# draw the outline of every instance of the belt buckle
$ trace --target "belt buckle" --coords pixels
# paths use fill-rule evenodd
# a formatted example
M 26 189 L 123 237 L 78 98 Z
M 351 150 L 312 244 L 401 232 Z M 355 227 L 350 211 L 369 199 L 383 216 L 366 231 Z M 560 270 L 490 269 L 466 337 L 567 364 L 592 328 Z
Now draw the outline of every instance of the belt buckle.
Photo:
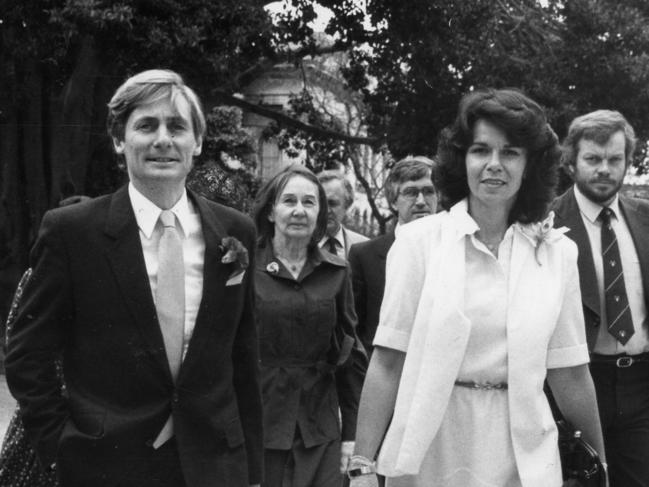
M 622 356 L 624 357 L 619 357 L 616 361 L 616 366 L 619 368 L 627 368 L 633 365 L 634 361 L 633 357 L 627 356 Z

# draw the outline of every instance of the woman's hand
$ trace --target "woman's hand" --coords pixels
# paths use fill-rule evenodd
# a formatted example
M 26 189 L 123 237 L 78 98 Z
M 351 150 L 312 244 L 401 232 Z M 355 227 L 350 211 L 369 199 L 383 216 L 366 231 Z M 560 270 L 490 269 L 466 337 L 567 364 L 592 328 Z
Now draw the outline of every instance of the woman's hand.
M 341 444 L 341 459 L 340 470 L 342 474 L 345 474 L 347 471 L 350 459 L 353 454 L 355 445 L 355 441 L 343 441 Z
M 359 455 L 352 455 L 350 459 L 349 459 L 347 471 L 350 476 L 350 487 L 379 487 L 375 463 L 363 456 Z

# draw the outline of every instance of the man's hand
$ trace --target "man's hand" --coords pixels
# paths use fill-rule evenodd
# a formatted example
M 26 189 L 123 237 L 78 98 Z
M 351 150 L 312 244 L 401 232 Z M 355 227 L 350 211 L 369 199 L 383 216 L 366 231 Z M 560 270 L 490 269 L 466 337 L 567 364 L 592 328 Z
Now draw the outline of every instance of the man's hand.
M 353 454 L 355 445 L 355 441 L 345 441 L 341 443 L 341 459 L 340 470 L 342 474 L 346 473 L 350 459 Z

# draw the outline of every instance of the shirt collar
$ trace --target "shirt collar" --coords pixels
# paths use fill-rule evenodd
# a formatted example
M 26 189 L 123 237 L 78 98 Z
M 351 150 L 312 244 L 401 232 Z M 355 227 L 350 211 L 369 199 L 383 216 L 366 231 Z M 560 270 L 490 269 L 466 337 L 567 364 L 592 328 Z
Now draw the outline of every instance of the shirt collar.
M 344 239 L 343 226 L 341 225 L 340 224 L 338 232 L 332 237 L 330 237 L 327 235 L 324 236 L 319 243 L 319 247 L 321 247 L 326 244 L 329 239 L 329 238 L 334 238 L 339 245 L 343 248 L 345 247 L 344 243 Z
M 255 259 L 256 261 L 256 268 L 269 274 L 288 279 L 293 279 L 293 276 L 279 264 L 279 259 L 275 256 L 271 241 L 257 247 Z M 327 252 L 324 252 L 317 246 L 308 250 L 304 269 L 301 274 L 300 279 L 306 278 L 317 267 L 322 264 L 328 264 L 344 268 L 347 266 L 346 261 L 339 256 L 335 256 Z
M 585 196 L 575 185 L 574 188 L 575 197 L 580 210 L 589 221 L 593 224 L 597 222 L 603 206 L 594 202 Z M 619 198 L 617 193 L 614 199 L 608 207 L 613 210 L 615 219 L 619 218 L 620 213 L 619 204 Z
M 129 182 L 128 189 L 131 203 L 138 226 L 148 240 L 151 237 L 162 210 L 136 189 L 132 182 Z M 190 229 L 190 219 L 196 212 L 188 198 L 186 190 L 184 188 L 182 195 L 178 202 L 170 209 L 176 216 L 180 224 L 180 229 L 185 237 Z
M 471 235 L 480 229 L 478 225 L 468 212 L 468 199 L 464 198 L 449 209 L 449 214 L 456 224 L 459 236 Z

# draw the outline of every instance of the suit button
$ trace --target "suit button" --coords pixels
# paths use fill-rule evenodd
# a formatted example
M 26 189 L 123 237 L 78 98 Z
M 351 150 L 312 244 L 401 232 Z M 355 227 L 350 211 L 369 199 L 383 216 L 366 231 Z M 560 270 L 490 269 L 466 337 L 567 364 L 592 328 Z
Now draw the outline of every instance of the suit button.
M 600 319 L 601 318 L 597 317 L 593 319 L 593 326 L 598 327 L 600 324 Z
M 173 404 L 177 404 L 179 403 L 179 399 L 178 394 L 177 392 L 174 392 L 172 398 L 172 400 Z
M 300 290 L 301 286 L 299 284 L 295 284 L 294 287 L 295 290 Z

